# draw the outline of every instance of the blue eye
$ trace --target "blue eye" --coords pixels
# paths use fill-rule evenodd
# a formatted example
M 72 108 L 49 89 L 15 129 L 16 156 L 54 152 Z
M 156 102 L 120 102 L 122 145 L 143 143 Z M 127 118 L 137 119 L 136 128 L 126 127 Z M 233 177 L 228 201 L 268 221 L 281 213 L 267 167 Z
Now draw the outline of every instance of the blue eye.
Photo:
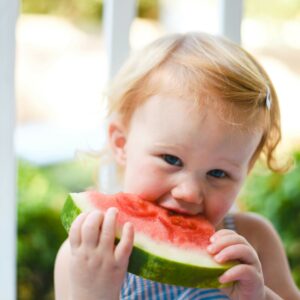
M 172 155 L 166 154 L 162 156 L 163 160 L 167 163 L 174 166 L 181 166 L 179 167 L 183 166 L 183 164 L 181 160 L 177 157 Z
M 218 169 L 215 169 L 210 171 L 209 170 L 208 175 L 209 175 L 216 178 L 224 178 L 228 175 L 222 170 Z

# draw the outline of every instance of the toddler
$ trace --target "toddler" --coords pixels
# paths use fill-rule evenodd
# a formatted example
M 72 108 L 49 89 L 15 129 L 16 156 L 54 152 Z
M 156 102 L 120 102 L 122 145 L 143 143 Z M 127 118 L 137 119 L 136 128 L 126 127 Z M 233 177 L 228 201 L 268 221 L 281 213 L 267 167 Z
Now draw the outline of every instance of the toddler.
M 129 59 L 111 84 L 108 94 L 110 114 L 108 133 L 112 154 L 123 175 L 122 191 L 136 194 L 145 199 L 172 211 L 192 215 L 203 215 L 215 226 L 216 231 L 207 250 L 219 264 L 234 260 L 240 262 L 228 270 L 219 278 L 220 284 L 235 282 L 231 287 L 220 289 L 194 289 L 163 284 L 144 279 L 127 272 L 128 261 L 133 245 L 134 229 L 131 223 L 125 224 L 120 242 L 114 245 L 117 210 L 111 207 L 105 215 L 97 211 L 80 214 L 71 226 L 68 240 L 63 244 L 57 256 L 55 267 L 55 294 L 57 300 L 166 299 L 227 299 L 252 300 L 275 299 L 295 300 L 300 298 L 300 294 L 292 279 L 287 260 L 281 241 L 270 223 L 261 217 L 248 213 L 228 214 L 247 176 L 258 158 L 262 157 L 271 171 L 282 171 L 283 167 L 277 164 L 274 153 L 281 138 L 279 105 L 272 83 L 264 70 L 251 55 L 237 45 L 223 38 L 202 33 L 170 34 L 159 39 Z

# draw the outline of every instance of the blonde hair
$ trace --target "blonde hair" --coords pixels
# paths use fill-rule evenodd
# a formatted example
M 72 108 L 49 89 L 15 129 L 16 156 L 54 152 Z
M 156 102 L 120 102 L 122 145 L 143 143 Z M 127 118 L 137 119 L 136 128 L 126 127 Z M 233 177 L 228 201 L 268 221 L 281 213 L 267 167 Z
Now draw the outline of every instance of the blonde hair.
M 153 95 L 160 93 L 171 94 L 176 96 L 193 98 L 195 103 L 213 105 L 219 115 L 230 124 L 239 125 L 246 130 L 258 128 L 263 130 L 262 138 L 252 158 L 250 168 L 261 154 L 265 159 L 268 168 L 274 171 L 283 171 L 284 167 L 278 166 L 275 157 L 275 150 L 281 139 L 280 113 L 277 95 L 270 79 L 260 64 L 247 52 L 239 46 L 224 38 L 197 32 L 199 33 L 173 34 L 162 37 L 129 58 L 110 85 L 107 95 L 110 114 L 116 114 L 127 127 L 136 108 Z M 269 91 L 271 102 L 269 107 L 266 102 Z

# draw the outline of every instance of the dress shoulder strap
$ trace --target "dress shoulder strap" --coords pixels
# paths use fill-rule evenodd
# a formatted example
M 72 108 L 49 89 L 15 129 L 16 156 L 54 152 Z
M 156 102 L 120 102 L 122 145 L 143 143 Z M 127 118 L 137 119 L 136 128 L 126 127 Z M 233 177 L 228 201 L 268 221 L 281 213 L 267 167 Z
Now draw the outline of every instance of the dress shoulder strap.
M 229 229 L 235 231 L 237 231 L 235 221 L 234 216 L 233 214 L 229 214 L 225 216 L 223 221 L 224 227 L 225 229 Z

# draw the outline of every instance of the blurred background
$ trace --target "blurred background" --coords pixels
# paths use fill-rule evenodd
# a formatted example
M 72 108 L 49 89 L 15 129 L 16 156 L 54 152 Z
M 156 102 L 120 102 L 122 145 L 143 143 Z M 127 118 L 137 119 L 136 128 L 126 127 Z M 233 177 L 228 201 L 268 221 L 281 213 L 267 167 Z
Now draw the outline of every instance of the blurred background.
M 59 219 L 60 210 L 68 193 L 80 191 L 97 186 L 97 177 L 99 165 L 96 153 L 100 151 L 105 142 L 102 97 L 107 80 L 108 68 L 103 27 L 103 0 L 23 0 L 17 27 L 17 60 L 16 69 L 17 125 L 16 140 L 18 163 L 18 299 L 53 299 L 53 268 L 55 256 L 60 245 L 66 236 Z M 282 109 L 283 137 L 282 152 L 292 156 L 295 162 L 294 168 L 285 175 L 269 173 L 259 165 L 251 175 L 241 195 L 239 203 L 240 209 L 255 211 L 270 219 L 283 239 L 295 281 L 300 288 L 300 123 L 299 119 L 300 105 L 300 2 L 296 0 L 245 0 L 241 32 L 241 44 L 256 57 L 267 70 L 277 89 Z M 216 33 L 218 24 L 217 0 L 206 1 L 198 0 L 138 0 L 137 16 L 132 25 L 130 33 L 130 45 L 134 51 L 156 38 L 168 32 L 198 30 Z M 94 155 L 83 155 L 87 151 Z

